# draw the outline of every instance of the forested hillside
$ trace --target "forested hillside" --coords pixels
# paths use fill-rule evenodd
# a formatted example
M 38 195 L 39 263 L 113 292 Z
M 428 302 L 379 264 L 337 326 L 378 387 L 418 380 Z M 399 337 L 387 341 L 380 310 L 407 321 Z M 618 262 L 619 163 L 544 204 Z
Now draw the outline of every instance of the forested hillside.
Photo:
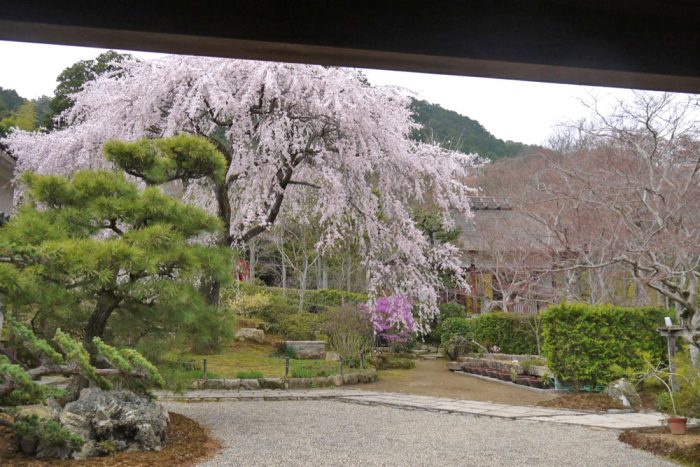
M 482 156 L 493 160 L 515 156 L 533 147 L 522 143 L 501 140 L 492 135 L 477 121 L 453 111 L 445 109 L 436 104 L 432 104 L 422 100 L 414 100 L 412 106 L 416 121 L 423 126 L 422 130 L 416 132 L 413 138 L 428 142 L 434 141 L 447 148 L 456 150 L 466 153 L 477 153 Z

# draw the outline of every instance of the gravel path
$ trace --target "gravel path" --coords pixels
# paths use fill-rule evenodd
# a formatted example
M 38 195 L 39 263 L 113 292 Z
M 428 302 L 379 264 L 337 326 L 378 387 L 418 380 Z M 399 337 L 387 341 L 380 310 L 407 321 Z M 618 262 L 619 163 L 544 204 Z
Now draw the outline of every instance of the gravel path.
M 617 440 L 618 432 L 603 430 L 599 431 L 581 427 L 405 410 L 378 406 L 364 406 L 332 401 L 292 401 L 286 402 L 252 401 L 247 402 L 187 403 L 166 403 L 166 408 L 192 418 L 211 429 L 225 447 L 204 466 L 242 465 L 249 466 L 308 466 L 312 465 L 373 466 L 377 465 L 446 466 L 527 466 L 554 465 L 600 466 L 673 466 L 676 465 L 642 451 L 635 450 Z

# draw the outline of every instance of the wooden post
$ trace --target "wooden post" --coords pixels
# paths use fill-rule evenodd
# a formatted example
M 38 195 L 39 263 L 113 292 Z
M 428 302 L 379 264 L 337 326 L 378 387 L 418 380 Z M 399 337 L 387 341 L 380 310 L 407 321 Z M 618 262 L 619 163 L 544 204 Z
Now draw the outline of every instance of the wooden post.
M 208 380 L 208 375 L 207 360 L 205 357 L 203 360 L 203 378 L 205 381 Z
M 343 358 L 341 357 L 339 357 L 340 366 L 339 367 L 340 376 L 342 377 L 343 375 Z
M 290 358 L 288 357 L 286 357 L 285 362 L 285 378 L 288 378 L 289 372 L 290 362 Z
M 674 325 L 658 328 L 657 331 L 663 336 L 667 338 L 667 348 L 669 363 L 669 369 L 670 377 L 669 377 L 671 388 L 674 392 L 678 390 L 677 379 L 674 374 L 673 358 L 676 354 L 676 339 L 681 336 L 685 331 L 684 327 L 677 325 Z
M 669 334 L 667 337 L 668 352 L 669 362 L 669 368 L 671 388 L 673 392 L 676 392 L 678 389 L 677 379 L 675 373 L 674 375 L 675 369 L 673 363 L 673 357 L 675 357 L 676 351 L 676 336 Z

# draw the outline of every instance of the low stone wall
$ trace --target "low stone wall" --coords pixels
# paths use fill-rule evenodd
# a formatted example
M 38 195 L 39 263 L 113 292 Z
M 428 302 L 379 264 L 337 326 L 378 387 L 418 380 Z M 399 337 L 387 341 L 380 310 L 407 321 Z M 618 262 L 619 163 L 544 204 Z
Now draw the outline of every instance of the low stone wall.
M 325 341 L 286 341 L 286 345 L 296 348 L 298 358 L 303 359 L 325 359 L 326 353 L 326 345 Z
M 192 389 L 244 390 L 273 389 L 305 389 L 310 388 L 340 386 L 349 384 L 370 383 L 377 380 L 377 372 L 373 369 L 368 369 L 345 374 L 325 377 L 301 378 L 290 378 L 286 379 L 278 378 L 236 379 L 217 379 L 197 380 L 192 384 Z
M 456 364 L 450 365 L 450 369 L 461 369 L 465 367 L 475 367 L 488 368 L 496 370 L 510 372 L 513 368 L 519 374 L 524 374 L 541 377 L 549 373 L 547 366 L 533 365 L 523 366 L 521 363 L 532 358 L 532 356 L 526 355 L 514 355 L 494 354 L 486 354 L 481 357 L 471 357 L 469 356 L 461 357 Z M 504 357 L 521 357 L 519 358 L 508 359 Z

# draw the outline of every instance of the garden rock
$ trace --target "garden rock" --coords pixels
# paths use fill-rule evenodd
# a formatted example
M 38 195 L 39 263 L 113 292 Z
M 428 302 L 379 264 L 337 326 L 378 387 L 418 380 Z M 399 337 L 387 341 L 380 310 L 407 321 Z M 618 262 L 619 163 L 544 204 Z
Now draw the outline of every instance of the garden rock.
M 286 341 L 286 345 L 295 347 L 297 350 L 297 356 L 301 359 L 322 359 L 326 358 L 326 345 L 325 341 Z
M 355 373 L 349 373 L 351 374 L 347 374 L 343 375 L 343 383 L 348 385 L 357 384 L 359 379 L 357 374 Z
M 254 328 L 240 328 L 235 335 L 236 340 L 245 340 L 254 342 L 262 344 L 265 340 L 265 334 L 263 330 Z
M 226 380 L 224 379 L 211 379 L 209 380 L 204 380 L 202 384 L 204 389 L 217 390 L 228 389 L 226 386 Z
M 264 389 L 285 389 L 285 385 L 283 380 L 279 378 L 260 378 L 258 381 L 261 388 Z
M 641 399 L 633 384 L 623 378 L 610 383 L 605 390 L 605 394 L 612 399 L 620 402 L 625 408 L 637 408 L 641 407 Z
M 241 379 L 240 382 L 240 389 L 247 390 L 256 390 L 261 388 L 260 380 L 256 379 Z
M 108 444 L 112 445 L 115 451 L 131 450 L 150 451 L 159 451 L 164 444 L 170 416 L 161 405 L 128 391 L 105 391 L 91 388 L 81 391 L 79 399 L 66 405 L 60 415 L 59 419 L 64 428 L 82 437 L 85 443 L 80 451 L 74 454 L 74 458 L 83 458 L 96 455 L 101 452 L 101 445 Z
M 332 377 L 333 383 L 336 386 L 341 386 L 344 384 L 342 375 L 339 374 Z
M 17 411 L 17 417 L 29 417 L 35 415 L 40 419 L 45 419 L 45 418 L 57 420 L 60 412 L 60 406 L 58 411 L 52 406 L 36 404 L 34 405 L 30 405 L 20 406 Z
M 304 389 L 312 386 L 312 379 L 310 378 L 291 378 L 288 382 L 290 390 L 291 389 Z

